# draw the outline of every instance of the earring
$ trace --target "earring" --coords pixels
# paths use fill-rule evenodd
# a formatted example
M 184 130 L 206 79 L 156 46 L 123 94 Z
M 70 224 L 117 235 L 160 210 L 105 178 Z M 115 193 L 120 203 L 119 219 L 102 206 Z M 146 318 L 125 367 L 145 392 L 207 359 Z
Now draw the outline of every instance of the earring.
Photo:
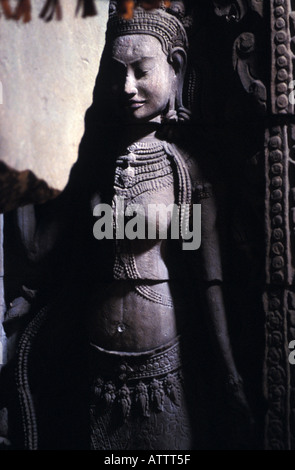
M 168 124 L 167 123 L 177 122 L 178 120 L 178 115 L 175 109 L 171 109 L 163 116 L 162 117 L 162 123 Z
M 174 81 L 171 86 L 171 95 L 169 99 L 167 110 L 162 116 L 162 122 L 166 124 L 169 123 L 174 123 L 178 121 L 178 116 L 177 112 L 175 108 L 176 96 L 176 85 L 175 81 Z
M 178 120 L 181 122 L 186 122 L 190 120 L 192 115 L 191 111 L 183 106 L 180 106 L 177 111 L 178 115 Z

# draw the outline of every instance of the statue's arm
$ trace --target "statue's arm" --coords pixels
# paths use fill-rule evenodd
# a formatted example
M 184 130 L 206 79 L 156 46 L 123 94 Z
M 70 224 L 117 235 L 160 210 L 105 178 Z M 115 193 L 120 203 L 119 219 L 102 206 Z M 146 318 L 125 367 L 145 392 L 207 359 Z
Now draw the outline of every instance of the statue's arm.
M 218 213 L 217 206 L 212 193 L 208 196 L 201 200 L 201 244 L 199 256 L 199 263 L 201 271 L 201 286 L 200 293 L 204 307 L 206 321 L 210 335 L 215 347 L 215 351 L 225 376 L 231 377 L 238 382 L 239 377 L 233 356 L 229 335 L 227 321 L 223 292 L 223 279 L 222 252 L 220 244 L 220 239 Z
M 218 215 L 217 205 L 212 194 L 201 201 L 202 209 L 201 246 L 198 254 L 199 258 L 197 269 L 201 270 L 200 289 L 201 302 L 203 305 L 203 309 L 210 342 L 216 363 L 223 378 L 223 385 L 231 404 L 238 410 L 238 414 L 244 416 L 248 422 L 252 423 L 252 416 L 246 398 L 242 379 L 237 368 L 231 344 L 228 326 L 223 290 L 222 260 L 220 242 L 220 235 Z

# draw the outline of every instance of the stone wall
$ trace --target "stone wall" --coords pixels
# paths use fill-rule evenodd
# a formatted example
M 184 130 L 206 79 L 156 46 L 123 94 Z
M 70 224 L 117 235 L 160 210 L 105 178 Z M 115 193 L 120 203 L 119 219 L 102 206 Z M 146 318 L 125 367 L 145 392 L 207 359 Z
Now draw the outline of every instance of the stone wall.
M 108 0 L 98 0 L 97 5 L 98 15 L 85 19 L 75 16 L 76 1 L 68 0 L 62 2 L 63 12 L 63 21 L 54 20 L 47 23 L 38 17 L 44 3 L 44 0 L 32 0 L 32 21 L 26 24 L 0 18 L 0 78 L 3 94 L 0 110 L 0 159 L 17 170 L 31 169 L 39 178 L 45 179 L 52 186 L 61 190 L 67 181 L 69 170 L 77 156 L 77 149 L 83 133 L 85 111 L 91 102 L 93 88 L 103 46 L 108 8 Z

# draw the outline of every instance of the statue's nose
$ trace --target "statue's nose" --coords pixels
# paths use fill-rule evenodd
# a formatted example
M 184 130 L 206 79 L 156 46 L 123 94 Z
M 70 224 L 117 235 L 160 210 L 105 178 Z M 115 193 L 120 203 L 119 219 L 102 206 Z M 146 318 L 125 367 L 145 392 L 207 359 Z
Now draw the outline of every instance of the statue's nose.
M 127 95 L 136 95 L 137 93 L 136 81 L 134 75 L 132 74 L 127 74 L 125 82 L 125 85 L 124 90 Z

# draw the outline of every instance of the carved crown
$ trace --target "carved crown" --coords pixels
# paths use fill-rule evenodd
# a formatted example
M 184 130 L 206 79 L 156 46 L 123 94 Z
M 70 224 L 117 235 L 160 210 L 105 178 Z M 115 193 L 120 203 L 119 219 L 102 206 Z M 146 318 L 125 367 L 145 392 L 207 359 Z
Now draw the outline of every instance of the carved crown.
M 111 41 L 120 36 L 134 34 L 146 34 L 154 36 L 160 41 L 164 53 L 169 57 L 177 49 L 181 49 L 187 52 L 188 46 L 188 40 L 186 31 L 181 21 L 176 15 L 171 8 L 162 7 L 157 9 L 147 10 L 139 5 L 134 9 L 132 17 L 128 20 L 117 12 L 116 2 L 112 2 L 112 8 L 110 8 L 108 26 L 107 24 L 106 40 Z

